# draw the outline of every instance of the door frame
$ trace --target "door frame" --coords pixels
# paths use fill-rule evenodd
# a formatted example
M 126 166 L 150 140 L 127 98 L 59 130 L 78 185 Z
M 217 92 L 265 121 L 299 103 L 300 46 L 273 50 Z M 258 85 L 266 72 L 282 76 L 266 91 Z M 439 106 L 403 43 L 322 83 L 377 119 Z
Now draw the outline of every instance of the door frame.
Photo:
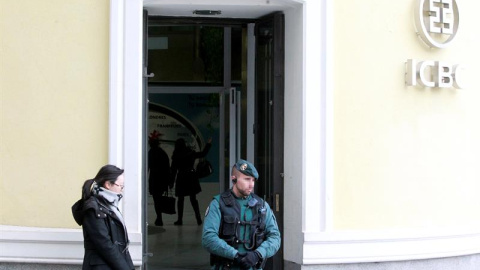
M 273 161 L 268 168 L 274 175 L 278 175 L 269 186 L 270 194 L 268 194 L 270 205 L 276 215 L 280 231 L 283 235 L 283 169 L 284 137 L 283 132 L 273 132 L 273 130 L 284 130 L 284 124 L 284 49 L 285 45 L 284 36 L 284 17 L 283 12 L 276 12 L 257 19 L 250 20 L 238 19 L 185 18 L 160 16 L 149 16 L 147 21 L 151 20 L 160 25 L 211 25 L 224 27 L 224 79 L 223 86 L 151 86 L 147 85 L 146 100 L 149 93 L 173 93 L 177 92 L 186 93 L 190 92 L 195 93 L 220 93 L 220 123 L 224 126 L 224 119 L 222 119 L 224 102 L 230 102 L 230 142 L 229 149 L 234 149 L 229 156 L 230 168 L 240 158 L 245 158 L 240 155 L 239 146 L 241 139 L 231 133 L 239 127 L 241 114 L 240 105 L 240 93 L 236 92 L 231 80 L 231 26 L 241 26 L 247 29 L 247 83 L 242 87 L 246 87 L 247 99 L 247 112 L 245 116 L 247 120 L 247 145 L 246 158 L 255 162 L 255 151 L 258 146 L 254 126 L 257 125 L 258 117 L 256 111 L 256 84 L 257 76 L 256 51 L 257 45 L 255 25 L 267 21 L 272 21 L 275 28 L 274 53 L 275 60 L 273 70 L 273 77 L 275 91 L 272 91 L 273 99 L 279 103 L 272 107 L 274 116 L 271 126 L 267 128 L 273 136 L 273 151 L 271 156 Z M 283 252 L 282 247 L 268 263 L 274 269 L 283 266 Z M 225 173 L 224 166 L 220 166 L 220 191 L 232 187 L 229 179 L 222 179 Z M 220 165 L 226 156 L 222 152 L 225 147 L 222 133 L 228 127 L 222 126 L 220 130 Z M 143 248 L 145 254 L 148 254 L 148 246 L 146 240 Z M 145 223 L 144 233 L 147 229 L 147 224 Z M 145 117 L 145 127 L 148 121 Z M 148 35 L 148 30 L 143 32 Z M 144 186 L 144 194 L 147 194 Z
M 142 265 L 142 244 L 143 225 L 142 218 L 142 173 L 144 169 L 142 158 L 145 147 L 143 139 L 144 122 L 142 116 L 144 105 L 145 95 L 142 91 L 143 67 L 142 63 L 143 59 L 142 19 L 143 15 L 143 1 L 110 0 L 110 19 L 109 82 L 109 130 L 108 143 L 109 163 L 124 165 L 126 179 L 130 179 L 129 189 L 125 191 L 122 207 L 131 242 L 130 247 L 130 252 L 135 265 Z

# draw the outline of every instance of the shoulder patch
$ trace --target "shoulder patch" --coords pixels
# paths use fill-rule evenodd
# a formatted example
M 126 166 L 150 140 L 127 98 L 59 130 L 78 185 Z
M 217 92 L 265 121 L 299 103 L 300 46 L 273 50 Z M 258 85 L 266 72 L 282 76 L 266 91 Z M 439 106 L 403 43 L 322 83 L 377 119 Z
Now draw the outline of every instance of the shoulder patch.
M 208 215 L 209 211 L 209 206 L 208 206 L 205 213 L 205 217 Z

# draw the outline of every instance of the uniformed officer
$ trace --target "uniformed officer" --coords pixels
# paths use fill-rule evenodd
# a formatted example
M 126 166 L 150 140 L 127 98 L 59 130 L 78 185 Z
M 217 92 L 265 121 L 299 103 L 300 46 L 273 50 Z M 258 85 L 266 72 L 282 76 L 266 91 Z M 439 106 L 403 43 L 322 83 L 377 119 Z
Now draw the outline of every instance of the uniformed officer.
M 202 246 L 210 252 L 210 262 L 213 269 L 261 269 L 265 265 L 266 259 L 274 255 L 279 249 L 281 242 L 280 234 L 277 223 L 272 211 L 266 202 L 253 193 L 255 182 L 259 176 L 257 171 L 253 164 L 244 160 L 240 160 L 232 167 L 231 179 L 233 183 L 232 189 L 214 197 L 206 211 L 202 239 Z

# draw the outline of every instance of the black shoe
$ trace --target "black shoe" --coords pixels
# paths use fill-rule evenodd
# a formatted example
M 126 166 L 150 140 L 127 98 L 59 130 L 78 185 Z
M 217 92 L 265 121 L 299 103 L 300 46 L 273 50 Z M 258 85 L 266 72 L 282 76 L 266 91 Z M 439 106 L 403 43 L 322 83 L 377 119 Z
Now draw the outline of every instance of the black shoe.
M 197 222 L 197 226 L 198 224 L 200 226 L 202 223 L 202 219 L 199 213 L 196 213 L 195 217 Z
M 163 226 L 163 221 L 159 221 L 158 218 L 155 222 L 155 225 L 158 226 Z
M 179 226 L 183 225 L 183 222 L 181 221 L 177 221 L 173 223 L 175 224 L 173 225 Z

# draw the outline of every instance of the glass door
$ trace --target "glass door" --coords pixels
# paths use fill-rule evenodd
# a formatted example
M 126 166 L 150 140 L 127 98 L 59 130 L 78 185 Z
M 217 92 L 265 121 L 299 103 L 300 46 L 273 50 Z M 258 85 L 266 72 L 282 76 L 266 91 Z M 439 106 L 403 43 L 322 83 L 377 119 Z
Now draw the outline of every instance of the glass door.
M 206 158 L 213 165 L 214 171 L 210 176 L 200 179 L 201 192 L 196 195 L 202 217 L 213 196 L 229 188 L 230 168 L 239 156 L 241 145 L 239 141 L 241 132 L 239 123 L 242 86 L 241 74 L 242 70 L 241 64 L 242 54 L 236 50 L 243 46 L 231 44 L 242 40 L 242 26 L 203 25 L 187 23 L 161 18 L 150 17 L 148 28 L 148 71 L 156 75 L 148 78 L 148 105 L 146 137 L 153 134 L 160 137 L 160 146 L 167 154 L 171 161 L 176 139 L 184 139 L 189 147 L 198 152 L 203 149 L 208 138 L 212 137 L 212 146 Z M 209 269 L 209 255 L 201 246 L 201 235 L 202 227 L 197 225 L 189 198 L 184 197 L 183 226 L 173 226 L 178 214 L 171 215 L 162 214 L 163 226 L 154 226 L 159 214 L 155 212 L 153 198 L 145 188 L 147 240 L 146 254 L 151 254 L 146 265 L 149 269 Z M 175 194 L 175 186 L 170 193 Z

